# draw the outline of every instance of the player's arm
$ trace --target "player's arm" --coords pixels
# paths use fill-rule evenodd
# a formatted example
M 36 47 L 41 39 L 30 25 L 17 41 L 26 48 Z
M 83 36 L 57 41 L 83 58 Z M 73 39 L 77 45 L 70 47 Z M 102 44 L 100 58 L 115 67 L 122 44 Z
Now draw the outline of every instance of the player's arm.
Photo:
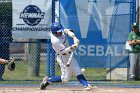
M 70 52 L 73 51 L 74 47 L 73 49 L 72 46 L 70 46 L 66 48 L 64 45 L 65 44 L 63 44 L 59 42 L 60 43 L 55 43 L 53 46 L 54 49 L 59 51 L 60 54 L 65 54 Z
M 136 43 L 139 44 L 140 44 L 140 40 L 136 40 Z
M 71 45 L 73 46 L 70 46 L 59 51 L 63 54 L 68 53 L 75 50 L 76 46 L 75 48 L 75 45 Z
M 133 45 L 132 46 L 137 44 L 136 40 L 132 38 L 132 34 L 128 34 L 128 41 L 129 45 Z
M 8 62 L 9 61 L 1 58 L 0 59 L 0 64 L 7 64 Z
M 73 30 L 69 29 L 65 29 L 65 33 L 69 36 L 74 40 L 74 44 L 70 47 L 73 48 L 74 48 L 74 49 L 78 47 L 79 43 L 79 41 L 75 35 Z
M 135 41 L 137 40 L 128 40 L 129 45 L 134 45 L 139 44 Z
M 4 59 L 0 58 L 0 64 L 7 64 L 8 65 L 8 69 L 11 71 L 15 70 L 15 65 L 14 60 L 16 59 L 13 58 L 9 60 Z
M 78 46 L 79 45 L 79 41 L 75 35 L 73 31 L 74 30 L 69 29 L 65 29 L 65 33 L 69 36 L 74 40 L 74 44 L 66 48 L 65 48 L 63 44 L 59 45 L 59 47 L 61 46 L 61 48 L 59 48 L 61 50 L 59 51 L 63 54 L 68 53 L 75 50 Z

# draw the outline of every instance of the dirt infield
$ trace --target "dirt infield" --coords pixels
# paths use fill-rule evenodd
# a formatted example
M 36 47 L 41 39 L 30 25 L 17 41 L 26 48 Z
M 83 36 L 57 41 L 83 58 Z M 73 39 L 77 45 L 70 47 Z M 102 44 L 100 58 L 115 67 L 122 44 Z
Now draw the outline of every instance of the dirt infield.
M 38 86 L 32 86 L 34 87 L 28 86 L 18 86 L 20 87 L 16 86 L 1 86 L 0 89 L 0 93 L 140 93 L 140 88 L 119 88 L 103 87 L 99 87 L 96 89 L 94 89 L 90 91 L 86 91 L 81 87 L 76 86 L 78 87 L 60 87 L 50 86 L 46 88 L 48 89 L 44 90 L 40 90 Z

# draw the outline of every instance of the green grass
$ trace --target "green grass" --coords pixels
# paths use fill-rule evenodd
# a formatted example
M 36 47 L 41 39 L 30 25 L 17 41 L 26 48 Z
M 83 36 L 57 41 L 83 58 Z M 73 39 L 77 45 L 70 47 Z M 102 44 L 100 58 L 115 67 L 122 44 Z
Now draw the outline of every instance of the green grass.
M 9 71 L 6 65 L 5 71 L 3 76 L 4 80 L 7 80 L 3 82 L 8 83 L 9 82 L 20 83 L 18 82 L 23 83 L 24 83 L 24 81 L 27 83 L 31 81 L 34 83 L 39 82 L 42 80 L 45 75 L 46 71 L 45 72 L 46 68 L 46 65 L 45 67 L 46 63 L 45 62 L 41 62 L 40 65 L 40 71 L 39 76 L 29 76 L 29 71 L 28 62 L 22 61 L 16 61 L 16 69 L 13 71 Z M 97 81 L 97 79 L 102 80 L 100 79 L 105 79 L 105 75 L 106 71 L 105 69 L 96 69 L 86 68 L 86 72 L 83 74 L 86 76 L 87 80 L 92 80 L 96 79 Z M 56 62 L 55 73 L 55 75 L 60 75 L 61 73 L 60 68 Z M 72 76 L 70 80 L 77 80 L 76 77 L 77 76 Z M 1 84 L 3 81 L 0 82 Z
M 7 80 L 42 80 L 42 79 L 45 75 L 45 63 L 41 62 L 40 69 L 40 75 L 38 76 L 29 76 L 29 70 L 28 63 L 26 62 L 21 61 L 17 61 L 16 64 L 16 69 L 14 71 L 10 71 L 6 68 L 8 67 L 6 66 L 4 75 L 3 76 L 4 79 Z
M 118 82 L 117 84 L 121 84 L 132 85 L 140 85 L 140 81 L 120 81 L 122 82 Z

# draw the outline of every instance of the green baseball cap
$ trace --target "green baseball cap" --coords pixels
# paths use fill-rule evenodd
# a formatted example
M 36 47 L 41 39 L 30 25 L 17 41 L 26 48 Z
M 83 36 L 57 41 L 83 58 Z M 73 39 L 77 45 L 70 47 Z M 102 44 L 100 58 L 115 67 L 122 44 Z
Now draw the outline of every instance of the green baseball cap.
M 132 25 L 133 29 L 134 27 L 138 27 L 139 25 L 137 23 L 133 23 Z

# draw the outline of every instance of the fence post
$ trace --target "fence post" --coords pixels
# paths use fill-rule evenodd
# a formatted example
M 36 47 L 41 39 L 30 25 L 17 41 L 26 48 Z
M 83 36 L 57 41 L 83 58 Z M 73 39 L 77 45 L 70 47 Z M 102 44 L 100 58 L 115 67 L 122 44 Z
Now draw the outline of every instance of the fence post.
M 46 67 L 46 74 L 49 78 L 50 76 L 50 47 L 51 47 L 50 43 L 50 39 L 48 39 L 47 42 L 47 54 Z
M 9 47 L 10 48 L 9 46 L 12 41 L 12 35 L 11 31 L 12 25 L 12 12 L 11 5 L 13 4 L 4 2 L 2 3 L 0 3 L 1 8 L 0 11 L 0 58 L 9 59 L 10 55 L 10 51 Z M 5 68 L 5 66 L 6 65 L 2 64 L 0 66 L 0 81 L 4 79 L 2 78 Z
M 136 22 L 136 0 L 133 0 L 133 22 Z
M 52 47 L 51 45 L 52 50 L 51 48 L 51 55 L 52 53 L 51 58 L 51 76 L 55 76 L 55 52 Z M 52 0 L 52 23 L 55 22 L 55 0 Z
M 40 57 L 41 45 L 39 41 L 40 40 L 32 40 L 31 38 L 30 42 L 31 42 L 29 45 L 29 56 L 28 69 L 28 76 L 30 77 L 35 76 L 39 76 L 39 72 L 40 62 Z

